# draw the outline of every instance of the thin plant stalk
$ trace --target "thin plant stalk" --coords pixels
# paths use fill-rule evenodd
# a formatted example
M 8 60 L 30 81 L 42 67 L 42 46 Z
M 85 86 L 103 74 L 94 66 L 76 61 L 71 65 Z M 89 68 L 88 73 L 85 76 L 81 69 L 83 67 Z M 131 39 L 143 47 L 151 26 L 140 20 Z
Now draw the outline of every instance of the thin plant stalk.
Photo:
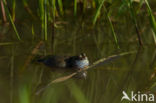
M 5 43 L 0 43 L 0 46 L 9 45 L 13 45 L 15 43 L 11 42 L 3 42 Z
M 14 50 L 12 45 L 12 51 L 11 49 L 12 53 L 11 60 L 10 73 L 10 103 L 13 103 L 13 92 L 14 94 L 13 89 L 14 78 L 13 80 L 14 76 Z
M 13 0 L 12 7 L 12 17 L 13 21 L 15 21 L 15 17 L 16 13 L 15 15 L 16 4 L 16 0 Z
M 41 37 L 43 40 L 44 36 L 44 1 L 43 0 L 39 0 L 39 7 L 40 13 L 41 27 Z
M 44 40 L 47 40 L 48 36 L 47 38 L 47 0 L 44 0 Z
M 119 47 L 118 42 L 115 31 L 114 32 L 114 28 L 109 16 L 106 10 L 106 8 L 104 8 L 107 14 L 106 14 L 110 25 L 111 27 L 112 32 L 115 40 L 115 42 L 117 46 L 118 49 Z M 101 9 L 104 4 L 104 1 L 106 0 L 102 0 L 99 6 L 96 11 L 96 13 L 93 19 L 93 24 L 94 26 L 96 22 L 98 17 L 100 14 Z
M 77 12 L 77 0 L 74 0 L 74 16 L 76 16 Z
M 94 26 L 96 22 L 98 17 L 100 14 L 100 12 L 105 0 L 101 0 L 101 2 L 97 9 L 93 19 L 93 24 Z
M 29 14 L 30 14 L 35 21 L 37 18 L 32 11 L 29 6 L 26 0 L 22 0 L 23 2 L 24 7 Z
M 58 0 L 58 3 L 60 14 L 63 15 L 63 5 L 62 0 Z
M 35 33 L 35 32 L 33 24 L 32 25 L 31 29 L 32 33 L 32 38 L 34 41 Z
M 47 0 L 40 0 L 39 3 L 40 11 L 40 15 L 41 21 L 42 23 L 41 22 L 42 34 L 42 40 L 43 38 L 46 42 L 47 38 Z
M 5 10 L 4 5 L 2 0 L 0 1 L 1 3 L 1 8 L 3 20 L 4 23 L 8 22 L 7 21 Z
M 118 49 L 120 48 L 118 42 L 116 34 L 114 30 L 114 28 L 110 18 L 109 14 L 106 9 L 107 8 L 104 8 L 106 12 L 107 18 L 109 22 L 113 36 Z
M 156 35 L 156 21 L 153 14 L 149 4 L 147 0 L 144 0 L 147 6 L 147 8 L 149 16 L 150 23 L 152 27 L 152 29 L 154 33 L 153 34 L 152 32 L 155 43 L 156 45 L 156 37 L 155 39 Z M 155 35 L 154 36 L 154 34 L 155 34 Z
M 5 2 L 5 0 L 3 0 L 3 4 L 5 8 L 5 11 L 7 15 L 8 16 L 13 28 L 18 39 L 18 40 L 22 40 L 21 39 L 18 32 L 14 23 L 11 15 Z
M 83 92 L 76 84 L 76 83 L 73 82 L 69 84 L 68 87 L 71 93 L 77 102 L 78 103 L 90 103 L 86 97 L 85 96 Z
M 129 8 L 132 19 L 135 26 L 136 32 L 138 39 L 140 47 L 141 46 L 143 46 L 143 42 L 142 41 L 139 27 L 137 21 L 136 16 L 136 12 L 135 14 L 134 8 L 132 4 L 132 1 L 130 0 L 128 0 L 128 4 L 127 2 Z
M 53 18 L 52 27 L 52 35 L 51 40 L 52 44 L 51 42 L 52 46 L 51 49 L 52 47 L 52 51 L 54 54 L 55 50 L 55 21 L 56 9 L 55 5 L 56 1 L 54 0 L 52 0 L 52 14 Z M 58 0 L 58 2 L 59 2 L 59 1 Z
M 52 0 L 51 4 L 52 6 L 52 10 L 53 22 L 55 21 L 56 10 L 56 6 L 55 3 L 56 5 L 56 0 Z

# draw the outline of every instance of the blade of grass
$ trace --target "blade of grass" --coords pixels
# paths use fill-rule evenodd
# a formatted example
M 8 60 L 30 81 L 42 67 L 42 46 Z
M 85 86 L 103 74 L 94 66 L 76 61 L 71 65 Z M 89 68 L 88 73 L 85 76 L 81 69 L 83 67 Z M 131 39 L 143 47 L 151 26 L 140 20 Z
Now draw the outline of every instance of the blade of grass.
M 51 39 L 51 45 L 52 51 L 54 54 L 55 50 L 55 43 L 56 45 L 55 36 L 55 22 L 56 8 L 56 4 L 55 6 L 56 2 L 55 0 L 52 0 L 51 4 L 52 6 L 52 17 L 53 15 L 52 19 L 53 17 L 52 28 L 51 26 L 52 30 L 52 32 L 51 36 L 52 34 Z M 59 1 L 58 0 L 58 2 L 59 2 Z M 61 2 L 62 2 L 62 1 L 61 0 Z
M 153 38 L 154 40 L 155 45 L 156 43 L 156 34 L 153 30 L 152 32 Z
M 12 54 L 10 60 L 11 58 L 10 63 L 11 61 L 10 72 L 10 103 L 13 103 L 13 98 L 14 94 L 13 96 L 14 92 L 14 89 L 13 91 L 14 88 L 13 89 L 14 84 L 14 78 L 13 80 L 14 76 L 14 47 L 12 45 L 12 51 L 11 49 Z
M 48 37 L 47 36 L 47 0 L 44 0 L 44 40 L 46 41 Z
M 97 9 L 93 19 L 93 24 L 94 26 L 96 22 L 98 17 L 100 14 L 100 12 L 105 0 L 101 0 L 101 2 Z
M 56 4 L 55 6 L 56 2 L 56 0 L 52 0 L 51 4 L 52 6 L 52 11 L 53 21 L 54 23 L 55 19 L 56 11 L 55 12 L 56 8 Z M 58 0 L 58 2 L 59 2 L 59 1 Z
M 41 38 L 44 39 L 44 1 L 43 0 L 39 0 L 39 7 L 40 13 L 41 27 Z
M 111 29 L 111 30 L 113 34 L 114 39 L 118 49 L 120 48 L 118 42 L 116 34 L 114 30 L 114 28 L 110 18 L 109 14 L 104 6 L 104 9 L 106 13 L 107 18 L 109 22 Z M 100 13 L 100 11 L 104 2 L 104 1 L 104 0 L 100 2 L 102 2 L 98 8 L 96 13 L 94 17 L 93 24 L 95 25 L 97 18 Z
M 13 0 L 12 7 L 12 18 L 14 22 L 15 20 L 15 14 L 16 4 L 16 0 Z
M 76 16 L 77 12 L 77 0 L 74 0 L 74 16 Z
M 35 33 L 33 23 L 31 28 L 32 34 L 32 38 L 34 41 Z
M 139 27 L 137 22 L 136 13 L 132 4 L 132 2 L 133 1 L 129 0 L 125 2 L 127 2 L 127 5 L 129 9 L 131 17 L 135 27 L 137 36 L 138 37 L 139 45 L 142 46 L 143 46 L 143 42 L 142 41 Z
M 30 91 L 26 85 L 24 85 L 20 87 L 19 90 L 19 99 L 20 103 L 30 103 Z
M 27 0 L 22 0 L 23 2 L 24 7 L 29 14 L 31 15 L 34 20 L 38 19 L 37 18 L 32 11 L 29 6 L 27 2 Z
M 7 15 L 8 16 L 13 28 L 18 39 L 18 40 L 22 40 L 21 39 L 15 25 L 12 18 L 7 6 L 5 2 L 5 0 L 3 0 L 3 4 L 5 8 L 5 11 Z
M 59 9 L 61 14 L 62 16 L 63 14 L 63 5 L 62 0 L 58 0 Z
M 5 10 L 4 5 L 2 0 L 0 1 L 1 3 L 1 9 L 3 18 L 3 22 L 6 23 L 7 21 Z
M 107 18 L 109 22 L 113 36 L 118 49 L 120 49 L 117 38 L 116 34 L 114 30 L 114 28 L 110 18 L 109 13 L 108 14 L 106 8 L 104 8 L 106 12 Z
M 47 0 L 41 0 L 39 1 L 40 13 L 41 25 L 42 31 L 42 35 L 41 33 L 42 36 L 42 40 L 43 38 L 46 42 L 47 38 Z
M 83 12 L 84 14 L 87 7 L 87 0 L 84 0 L 83 3 Z
M 153 14 L 149 4 L 147 0 L 144 0 L 147 6 L 147 8 L 149 16 L 150 23 L 152 27 L 152 29 L 154 33 L 153 34 L 152 32 L 155 43 L 156 45 L 156 37 L 155 39 L 156 33 L 156 21 Z M 155 35 L 154 36 L 154 34 L 155 34 Z
M 5 43 L 0 43 L 0 46 L 9 45 L 15 44 L 12 42 L 7 42 Z
M 85 96 L 82 90 L 73 82 L 69 84 L 68 87 L 71 93 L 75 99 L 76 99 L 77 103 L 90 103 Z

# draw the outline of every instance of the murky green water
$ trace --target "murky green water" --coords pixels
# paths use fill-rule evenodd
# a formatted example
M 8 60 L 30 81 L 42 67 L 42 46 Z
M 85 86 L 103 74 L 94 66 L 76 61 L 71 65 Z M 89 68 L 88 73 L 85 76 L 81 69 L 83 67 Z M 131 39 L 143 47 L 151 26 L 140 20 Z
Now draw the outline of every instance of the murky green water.
M 149 80 L 151 75 L 152 75 L 154 68 L 153 64 L 155 59 L 156 52 L 153 44 L 145 45 L 144 49 L 139 49 L 137 45 L 133 43 L 120 43 L 120 49 L 118 50 L 113 42 L 105 37 L 109 34 L 104 34 L 102 29 L 97 32 L 92 31 L 86 32 L 82 31 L 76 32 L 72 29 L 64 31 L 58 31 L 57 35 L 64 35 L 56 38 L 54 50 L 53 51 L 49 42 L 46 46 L 41 47 L 39 53 L 47 55 L 47 54 L 68 55 L 75 55 L 85 51 L 91 63 L 101 58 L 110 56 L 111 55 L 129 51 L 137 50 L 137 53 L 121 57 L 106 64 L 92 69 L 88 70 L 88 74 L 87 79 L 70 79 L 66 81 L 59 83 L 53 84 L 39 95 L 36 96 L 35 93 L 38 87 L 43 87 L 53 80 L 59 77 L 67 75 L 67 73 L 57 71 L 53 72 L 48 68 L 42 65 L 31 63 L 24 65 L 31 54 L 32 51 L 38 42 L 32 41 L 26 41 L 26 43 L 19 43 L 6 46 L 1 46 L 1 50 L 0 67 L 1 68 L 0 75 L 1 79 L 0 88 L 1 94 L 0 98 L 1 102 L 9 102 L 12 96 L 14 102 L 15 100 L 17 103 L 19 99 L 32 101 L 33 103 L 38 102 L 40 103 L 54 101 L 51 103 L 71 103 L 75 102 L 84 103 L 119 103 L 122 95 L 122 90 L 129 91 L 148 91 L 154 81 Z M 24 68 L 23 72 L 19 71 Z M 65 34 L 60 33 L 65 31 Z
M 62 55 L 76 55 L 85 52 L 87 55 L 91 63 L 95 62 L 96 60 L 116 54 L 132 51 L 137 51 L 136 53 L 120 57 L 105 64 L 88 70 L 87 79 L 80 79 L 72 78 L 68 80 L 58 83 L 53 84 L 46 89 L 41 93 L 39 95 L 35 95 L 36 91 L 45 86 L 51 81 L 63 76 L 70 74 L 65 72 L 53 71 L 43 65 L 31 62 L 32 58 L 32 52 L 40 40 L 41 32 L 39 23 L 33 21 L 34 30 L 35 34 L 33 39 L 31 29 L 32 27 L 31 20 L 23 18 L 22 23 L 18 20 L 16 25 L 23 40 L 21 43 L 17 41 L 13 31 L 10 26 L 0 26 L 1 31 L 0 35 L 1 42 L 11 42 L 11 44 L 1 45 L 0 48 L 0 100 L 1 103 L 120 103 L 122 95 L 123 90 L 129 93 L 133 91 L 137 93 L 139 91 L 143 93 L 150 92 L 155 94 L 155 87 L 151 87 L 155 82 L 155 77 L 151 78 L 153 75 L 155 69 L 155 64 L 156 52 L 153 38 L 151 29 L 149 25 L 148 19 L 145 15 L 145 13 L 140 13 L 138 21 L 140 25 L 141 35 L 144 45 L 144 47 L 139 47 L 136 32 L 133 24 L 129 16 L 125 16 L 119 17 L 114 21 L 114 27 L 119 43 L 120 49 L 118 49 L 113 38 L 112 32 L 110 27 L 108 21 L 104 18 L 97 22 L 97 26 L 92 27 L 89 21 L 91 20 L 88 16 L 74 20 L 70 18 L 64 18 L 65 23 L 61 24 L 58 28 L 55 29 L 55 37 L 52 43 L 52 35 L 51 27 L 49 24 L 48 33 L 49 37 L 47 42 L 43 43 L 45 44 L 39 48 L 36 54 L 45 55 L 51 54 Z M 128 103 L 126 100 L 122 103 Z

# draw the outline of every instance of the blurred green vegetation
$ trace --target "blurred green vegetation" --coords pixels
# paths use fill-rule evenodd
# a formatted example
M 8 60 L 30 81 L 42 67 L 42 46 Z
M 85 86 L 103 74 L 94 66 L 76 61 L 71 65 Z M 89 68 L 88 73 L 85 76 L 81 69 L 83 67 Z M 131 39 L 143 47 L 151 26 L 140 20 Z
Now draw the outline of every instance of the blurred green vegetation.
M 131 16 L 130 20 L 134 23 L 135 24 L 133 24 L 136 30 L 136 34 L 138 39 L 139 45 L 143 45 L 143 43 L 141 33 L 141 28 L 139 22 L 140 20 L 139 15 L 143 12 L 147 12 L 149 17 L 149 20 L 151 24 L 151 27 L 154 32 L 154 33 L 153 37 L 155 41 L 155 34 L 156 36 L 155 29 L 155 18 L 153 14 L 152 10 L 147 0 L 118 0 L 114 1 L 110 0 L 75 0 L 71 2 L 70 0 L 64 0 L 66 1 L 58 0 L 41 0 L 37 1 L 33 0 L 31 1 L 23 0 L 19 2 L 15 0 L 11 1 L 12 2 L 5 0 L 1 0 L 1 5 L 2 5 L 1 9 L 2 19 L 0 19 L 6 23 L 9 20 L 12 25 L 13 28 L 17 37 L 20 41 L 23 34 L 19 34 L 15 25 L 14 21 L 16 21 L 24 19 L 25 17 L 20 15 L 26 15 L 24 16 L 28 17 L 33 20 L 32 25 L 37 22 L 38 22 L 41 27 L 40 38 L 47 41 L 50 36 L 49 32 L 47 31 L 51 30 L 53 31 L 58 28 L 58 24 L 60 24 L 60 26 L 65 19 L 66 18 L 73 18 L 74 22 L 78 22 L 79 17 L 80 18 L 85 19 L 83 18 L 88 18 L 90 22 L 89 24 L 85 24 L 95 29 L 98 23 L 99 22 L 104 18 L 108 19 L 104 22 L 109 22 L 113 37 L 112 38 L 116 44 L 119 49 L 118 38 L 119 38 L 114 27 L 114 23 L 113 22 L 117 21 L 125 16 Z M 149 1 L 154 4 L 156 2 L 154 1 Z M 8 17 L 8 20 L 5 19 Z M 68 19 L 67 22 L 69 22 Z M 51 34 L 54 35 L 54 33 Z M 20 12 L 22 11 L 23 13 Z

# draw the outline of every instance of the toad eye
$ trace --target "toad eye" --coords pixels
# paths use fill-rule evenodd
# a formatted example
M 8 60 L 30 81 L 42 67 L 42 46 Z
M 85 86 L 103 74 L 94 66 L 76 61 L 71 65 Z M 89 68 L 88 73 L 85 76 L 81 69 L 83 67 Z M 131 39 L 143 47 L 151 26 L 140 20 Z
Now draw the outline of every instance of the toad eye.
M 82 58 L 82 55 L 79 55 L 79 58 Z
M 81 55 L 84 59 L 86 56 L 86 54 L 85 53 L 81 53 Z

